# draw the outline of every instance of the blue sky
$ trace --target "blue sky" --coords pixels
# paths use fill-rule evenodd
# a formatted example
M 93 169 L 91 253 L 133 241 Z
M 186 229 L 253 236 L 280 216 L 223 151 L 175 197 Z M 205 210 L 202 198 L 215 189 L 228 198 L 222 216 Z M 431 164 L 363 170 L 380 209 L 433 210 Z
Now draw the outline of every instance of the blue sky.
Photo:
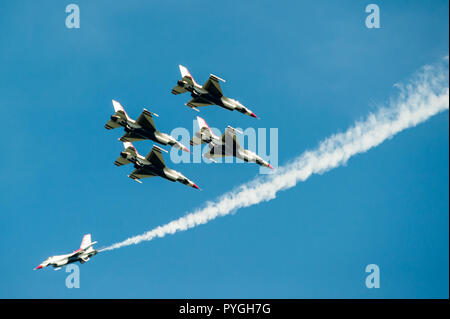
M 212 127 L 279 127 L 279 161 L 281 165 L 335 132 L 341 132 L 397 93 L 392 84 L 405 80 L 422 65 L 435 62 L 448 54 L 448 1 L 376 1 L 381 10 L 381 30 L 365 28 L 365 1 L 229 1 L 222 3 L 207 1 L 79 1 L 82 28 L 69 30 L 65 26 L 65 1 L 9 1 L 0 3 L 0 105 L 2 112 L 3 151 L 0 160 L 0 247 L 2 252 L 0 298 L 448 298 L 449 294 L 449 170 L 449 116 L 447 111 L 412 129 L 407 130 L 369 152 L 350 159 L 347 165 L 311 179 L 279 195 L 277 199 L 254 206 L 188 231 L 98 255 L 81 267 L 81 289 L 68 289 L 65 285 L 66 271 L 31 271 L 46 257 L 78 249 L 83 234 L 90 232 L 102 247 L 166 223 L 187 213 L 259 174 L 256 165 L 168 164 L 200 184 L 202 192 L 160 179 L 148 179 L 141 185 L 127 178 L 130 169 L 112 165 L 122 146 L 117 140 L 122 132 L 105 130 L 103 126 L 112 112 L 111 98 L 119 100 L 135 118 L 144 107 L 159 114 L 156 124 L 164 132 L 176 127 L 190 128 L 197 113 L 184 106 L 189 96 L 173 96 L 170 92 L 179 76 L 178 63 L 188 66 L 198 83 L 203 83 L 211 72 L 227 80 L 223 87 L 225 95 L 237 98 L 262 118 L 258 120 L 211 106 L 200 113 Z M 365 288 L 365 266 L 375 262 L 381 269 L 381 289 Z M 134 144 L 144 155 L 153 144 L 147 141 Z

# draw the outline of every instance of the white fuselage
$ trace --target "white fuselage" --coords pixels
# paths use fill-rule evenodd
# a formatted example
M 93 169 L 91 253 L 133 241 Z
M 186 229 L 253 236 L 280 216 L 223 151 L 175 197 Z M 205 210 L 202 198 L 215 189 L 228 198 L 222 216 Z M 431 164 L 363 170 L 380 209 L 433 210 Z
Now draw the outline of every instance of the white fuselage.
M 257 164 L 269 167 L 269 163 L 265 161 L 259 156 L 253 152 L 239 147 L 236 148 L 232 142 L 233 141 L 227 141 L 223 142 L 222 139 L 215 135 L 209 130 L 202 130 L 202 140 L 207 143 L 211 145 L 218 156 L 233 156 L 240 159 L 244 160 L 246 162 L 256 162 Z M 205 157 L 211 159 L 209 153 L 205 153 Z
M 256 117 L 253 112 L 238 101 L 234 99 L 223 96 L 217 96 L 213 95 L 197 83 L 191 84 L 185 81 L 179 81 L 178 85 L 190 92 L 192 97 L 200 97 L 205 100 L 211 103 L 225 108 L 232 111 L 235 110 L 247 115 L 254 117 Z
M 125 132 L 133 132 L 139 135 L 144 139 L 148 139 L 153 140 L 163 145 L 169 145 L 177 147 L 177 148 L 187 150 L 187 148 L 179 142 L 173 137 L 165 133 L 156 130 L 154 131 L 150 131 L 144 128 L 137 123 L 133 120 L 129 118 L 125 119 L 115 115 L 111 116 L 111 120 L 125 128 Z
M 194 183 L 179 172 L 170 168 L 166 167 L 160 168 L 155 167 L 151 162 L 141 155 L 137 153 L 132 153 L 126 150 L 121 152 L 121 156 L 137 166 L 142 167 L 148 166 L 152 168 L 155 172 L 159 172 L 163 174 L 157 174 L 172 181 L 179 181 L 190 186 L 194 185 Z
M 58 269 L 65 265 L 79 261 L 83 263 L 89 260 L 91 256 L 97 255 L 97 250 L 90 247 L 82 252 L 74 255 L 74 253 L 69 254 L 59 255 L 52 256 L 48 258 L 37 267 L 37 269 L 43 268 L 48 266 L 52 266 Z

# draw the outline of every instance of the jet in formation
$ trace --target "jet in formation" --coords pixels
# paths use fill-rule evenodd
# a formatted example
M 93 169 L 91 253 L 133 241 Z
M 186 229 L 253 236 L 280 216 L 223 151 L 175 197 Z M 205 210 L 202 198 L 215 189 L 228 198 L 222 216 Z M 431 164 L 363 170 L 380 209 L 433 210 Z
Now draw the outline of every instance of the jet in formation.
M 153 120 L 153 116 L 159 117 L 158 115 L 145 109 L 143 111 L 136 121 L 133 120 L 128 116 L 123 107 L 119 102 L 112 100 L 113 105 L 115 112 L 111 117 L 109 121 L 105 124 L 105 128 L 109 130 L 120 127 L 120 126 L 124 127 L 126 133 L 118 140 L 125 142 L 131 142 L 145 140 L 151 140 L 164 145 L 168 145 L 176 147 L 179 149 L 189 152 L 189 149 L 173 137 L 165 133 L 160 132 L 156 128 Z
M 246 162 L 255 162 L 259 165 L 273 169 L 271 165 L 256 154 L 255 153 L 241 147 L 237 139 L 236 132 L 240 132 L 229 125 L 226 129 L 224 134 L 220 138 L 214 134 L 204 119 L 197 117 L 197 120 L 200 131 L 195 133 L 194 137 L 191 139 L 190 144 L 193 146 L 203 144 L 209 144 L 209 149 L 203 156 L 208 159 L 214 161 L 214 158 L 220 157 L 231 156 L 244 160 Z
M 167 167 L 166 166 L 161 151 L 168 152 L 154 145 L 151 151 L 147 155 L 146 157 L 140 155 L 131 142 L 124 142 L 124 149 L 114 163 L 116 166 L 120 166 L 133 163 L 135 169 L 128 177 L 140 183 L 141 183 L 140 179 L 150 177 L 160 176 L 173 182 L 177 181 L 193 188 L 199 189 L 199 187 L 192 181 L 187 178 L 181 173 Z
M 91 242 L 91 234 L 87 234 L 83 237 L 80 249 L 76 250 L 69 254 L 62 255 L 52 256 L 48 258 L 38 266 L 34 269 L 40 269 L 49 266 L 53 266 L 55 270 L 59 270 L 64 266 L 71 263 L 78 262 L 83 263 L 87 262 L 90 258 L 98 253 L 92 246 L 98 242 Z
M 194 79 L 186 67 L 179 65 L 179 68 L 181 73 L 182 79 L 178 81 L 176 86 L 173 88 L 172 93 L 176 95 L 181 93 L 190 92 L 192 98 L 186 105 L 194 110 L 198 111 L 197 107 L 201 107 L 211 105 L 217 105 L 222 107 L 231 111 L 236 110 L 244 114 L 257 118 L 257 116 L 249 109 L 236 100 L 224 96 L 221 89 L 219 81 L 225 82 L 226 81 L 212 74 L 202 87 Z

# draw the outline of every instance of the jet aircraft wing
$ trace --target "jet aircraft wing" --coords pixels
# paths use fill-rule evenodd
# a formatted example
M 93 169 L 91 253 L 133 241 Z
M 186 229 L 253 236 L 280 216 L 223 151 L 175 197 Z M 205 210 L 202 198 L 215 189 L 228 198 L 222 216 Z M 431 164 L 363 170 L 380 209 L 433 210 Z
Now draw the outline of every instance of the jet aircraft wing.
M 230 155 L 226 154 L 225 149 L 223 145 L 217 145 L 209 144 L 209 149 L 205 154 L 206 157 L 212 159 L 210 158 L 225 157 Z
M 219 80 L 225 81 L 212 74 L 210 76 L 203 86 L 203 89 L 207 90 L 209 93 L 217 97 L 222 97 L 223 95 L 220 85 Z
M 233 143 L 232 145 L 234 149 L 238 149 L 241 148 L 241 147 L 238 141 L 235 130 L 233 128 L 227 127 L 224 134 L 223 134 L 221 138 L 224 145 L 229 146 L 226 144 Z
M 155 174 L 149 169 L 145 167 L 143 167 L 141 168 L 136 169 L 128 176 L 131 178 L 135 180 L 138 180 L 142 178 L 146 178 L 158 176 Z
M 147 154 L 146 159 L 147 160 L 153 164 L 155 166 L 162 169 L 163 168 L 166 166 L 161 152 L 162 149 L 157 146 L 153 146 L 152 150 Z
M 191 99 L 186 105 L 190 107 L 200 107 L 204 106 L 213 105 L 213 103 L 210 103 L 210 102 L 199 97 L 194 97 L 196 98 Z
M 151 112 L 147 111 L 149 110 L 144 109 L 144 110 L 141 114 L 136 121 L 136 123 L 147 130 L 152 131 L 152 132 L 157 130 L 156 129 Z
M 126 132 L 119 140 L 123 142 L 130 142 L 146 140 L 146 138 L 145 138 L 140 135 L 133 132 Z

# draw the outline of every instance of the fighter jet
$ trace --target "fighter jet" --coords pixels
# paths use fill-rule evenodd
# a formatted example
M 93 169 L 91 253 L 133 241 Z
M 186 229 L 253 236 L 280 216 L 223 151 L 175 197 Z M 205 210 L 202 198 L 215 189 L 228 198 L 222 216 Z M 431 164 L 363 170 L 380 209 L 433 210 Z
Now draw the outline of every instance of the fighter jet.
M 87 234 L 83 237 L 80 248 L 69 254 L 62 255 L 52 256 L 48 258 L 38 266 L 34 269 L 40 269 L 49 266 L 53 266 L 55 270 L 59 270 L 65 265 L 79 261 L 81 263 L 87 262 L 90 258 L 98 253 L 92 246 L 98 242 L 91 242 L 91 234 Z
M 244 114 L 257 118 L 257 116 L 249 109 L 236 100 L 224 96 L 221 89 L 219 81 L 225 82 L 226 81 L 212 74 L 210 76 L 203 86 L 196 83 L 194 79 L 186 67 L 179 65 L 179 67 L 182 77 L 182 79 L 178 81 L 176 86 L 173 88 L 172 93 L 176 95 L 190 91 L 192 99 L 185 105 L 195 110 L 200 111 L 196 108 L 209 105 L 217 105 L 222 107 L 231 111 L 236 110 Z
M 145 109 L 143 111 L 136 121 L 132 120 L 127 114 L 122 106 L 119 102 L 112 100 L 113 105 L 115 112 L 105 126 L 106 129 L 110 130 L 121 126 L 124 127 L 126 133 L 118 140 L 125 142 L 130 142 L 144 140 L 151 140 L 159 143 L 163 145 L 169 144 L 185 151 L 189 152 L 189 149 L 179 142 L 173 137 L 165 133 L 159 132 L 156 128 L 153 120 L 153 116 L 159 117 L 156 113 L 152 113 Z
M 193 146 L 207 143 L 209 145 L 209 149 L 203 156 L 208 159 L 214 161 L 214 158 L 220 157 L 231 156 L 244 160 L 246 162 L 255 162 L 260 165 L 273 169 L 271 165 L 253 152 L 242 148 L 239 143 L 236 136 L 236 132 L 243 133 L 229 126 L 227 127 L 224 134 L 220 138 L 214 134 L 204 119 L 197 117 L 197 120 L 200 131 L 195 133 L 194 137 L 191 139 L 190 144 Z
M 131 142 L 124 142 L 124 149 L 114 163 L 116 166 L 120 166 L 133 163 L 135 169 L 128 177 L 140 183 L 143 183 L 139 180 L 142 178 L 160 176 L 173 182 L 177 181 L 194 188 L 199 189 L 199 187 L 193 182 L 180 173 L 167 167 L 164 162 L 161 151 L 168 152 L 154 145 L 151 151 L 144 157 L 139 154 Z

